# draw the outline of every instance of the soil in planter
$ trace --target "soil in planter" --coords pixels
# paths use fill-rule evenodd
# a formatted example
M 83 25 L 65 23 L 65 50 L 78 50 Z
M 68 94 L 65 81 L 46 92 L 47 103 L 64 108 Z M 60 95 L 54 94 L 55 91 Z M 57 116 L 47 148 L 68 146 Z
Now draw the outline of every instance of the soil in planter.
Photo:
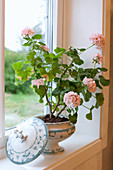
M 57 118 L 53 115 L 51 119 L 50 120 L 50 115 L 48 114 L 46 115 L 45 116 L 41 118 L 45 123 L 51 123 L 62 122 L 69 121 L 69 119 L 65 117 L 57 117 Z

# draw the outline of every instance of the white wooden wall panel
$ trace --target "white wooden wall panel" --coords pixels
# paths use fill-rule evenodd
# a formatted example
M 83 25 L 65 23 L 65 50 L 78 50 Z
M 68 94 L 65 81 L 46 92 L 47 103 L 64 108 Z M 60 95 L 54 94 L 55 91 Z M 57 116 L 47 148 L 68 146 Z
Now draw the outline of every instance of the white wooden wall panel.
M 103 18 L 102 20 L 103 14 L 103 0 L 76 0 L 64 0 L 64 17 L 63 36 L 63 47 L 67 48 L 70 46 L 77 48 L 78 47 L 83 47 L 83 48 L 87 47 L 91 45 L 89 38 L 92 33 L 102 33 L 102 24 Z M 82 107 L 80 107 L 80 109 L 78 119 L 78 123 L 76 124 L 77 130 L 78 133 L 83 134 L 99 137 L 100 133 L 100 109 L 94 109 L 93 112 L 93 119 L 92 121 L 86 120 L 85 115 L 90 111 Z M 92 67 L 92 59 L 93 55 L 97 52 L 97 49 L 93 48 L 94 49 L 88 50 L 89 51 L 83 53 L 82 57 L 85 61 L 85 67 Z M 93 98 L 92 97 L 91 102 L 87 103 L 83 104 L 90 107 L 95 103 L 95 99 Z

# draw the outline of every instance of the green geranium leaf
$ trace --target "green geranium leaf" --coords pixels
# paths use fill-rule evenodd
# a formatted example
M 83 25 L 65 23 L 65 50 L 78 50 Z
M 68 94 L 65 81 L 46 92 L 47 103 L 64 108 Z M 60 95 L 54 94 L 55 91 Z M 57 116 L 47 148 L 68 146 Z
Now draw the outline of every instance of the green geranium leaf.
M 59 110 L 58 106 L 56 109 L 57 113 Z
M 58 82 L 59 80 L 59 78 L 57 77 L 55 77 L 54 82 Z
M 86 114 L 86 118 L 89 120 L 92 120 L 92 110 L 96 107 L 92 105 L 92 107 L 90 109 L 90 113 Z
M 54 50 L 56 54 L 62 52 L 64 53 L 66 50 L 66 49 L 58 47 L 55 49 Z
M 82 92 L 82 93 L 84 97 L 84 99 L 87 103 L 89 101 L 92 96 L 92 94 L 87 90 L 86 94 L 85 92 Z
M 68 65 L 66 64 L 61 64 L 64 68 L 68 68 Z
M 59 58 L 64 54 L 64 51 L 60 51 L 62 52 L 57 53 L 56 57 Z
M 78 76 L 78 72 L 75 70 L 71 70 L 73 71 L 69 70 L 69 75 L 70 73 L 71 77 L 76 78 Z
M 43 63 L 43 60 L 39 57 L 38 57 L 35 59 L 39 62 L 37 63 Z
M 46 95 L 46 90 L 44 86 L 40 85 L 38 89 L 36 85 L 32 86 L 35 88 L 35 92 L 42 97 L 44 97 L 45 93 Z
M 31 67 L 27 67 L 25 71 L 27 76 L 30 76 L 32 72 L 33 68 Z
M 103 105 L 104 101 L 104 98 L 103 93 L 96 93 L 96 103 L 95 107 L 98 108 L 98 107 Z
M 89 75 L 90 73 L 90 77 L 88 78 L 92 77 L 90 78 L 94 78 L 95 77 L 97 73 L 99 73 L 98 69 L 89 68 L 84 70 L 86 74 L 88 74 Z
M 61 92 L 61 88 L 57 87 L 52 91 L 52 95 L 54 96 L 58 96 Z M 63 90 L 63 89 L 62 88 L 62 90 Z
M 102 68 L 98 67 L 97 69 L 101 71 L 105 72 L 109 69 L 103 68 L 105 67 Z
M 36 44 L 34 44 L 33 47 L 34 49 L 39 50 L 40 48 L 40 46 Z
M 76 92 L 80 93 L 81 91 L 81 94 L 83 90 L 83 86 L 78 85 L 80 84 L 80 82 L 76 84 L 78 86 Z
M 26 42 L 28 43 L 24 43 L 23 46 L 31 46 L 32 42 Z
M 39 102 L 42 103 L 44 102 L 41 96 L 40 95 L 40 99 Z
M 53 71 L 51 69 L 47 74 L 50 82 L 52 82 L 56 75 L 53 75 Z
M 46 90 L 44 86 L 40 85 L 39 88 L 41 95 L 39 96 L 44 96 L 46 94 Z
M 45 46 L 47 45 L 42 42 L 37 42 L 41 45 Z
M 87 49 L 83 48 L 77 49 L 81 52 L 83 52 Z
M 101 75 L 99 76 L 100 80 L 100 83 L 104 86 L 109 86 L 110 82 L 111 81 L 106 79 Z
M 92 120 L 92 112 L 91 112 L 87 114 L 86 113 L 86 117 L 88 120 Z
M 36 52 L 34 51 L 30 52 L 29 51 L 29 56 L 33 56 L 33 58 L 36 54 Z
M 84 64 L 84 61 L 81 59 L 77 57 L 74 57 L 73 61 L 76 65 L 80 65 Z
M 83 103 L 83 99 L 81 97 L 80 99 L 80 105 L 84 104 Z
M 47 57 L 45 59 L 46 62 L 50 64 L 50 63 L 54 63 L 55 62 L 51 59 L 53 58 Z
M 28 37 L 23 37 L 23 39 L 28 40 L 32 40 Z
M 54 63 L 52 65 L 52 70 L 54 75 L 56 75 L 56 73 L 60 73 L 60 70 L 58 64 Z
M 42 67 L 41 69 L 40 67 L 40 72 L 41 76 L 45 74 L 47 74 L 47 73 L 44 67 Z
M 98 88 L 103 89 L 99 82 L 99 80 L 95 80 L 96 86 L 96 87 L 100 87 Z
M 19 69 L 22 69 L 23 65 L 23 61 L 19 61 L 15 63 L 14 62 L 13 67 L 15 71 Z
M 34 50 L 33 52 L 29 52 L 27 56 L 27 60 L 30 61 L 34 60 L 34 55 L 35 57 L 36 53 Z
M 38 34 L 36 34 L 32 36 L 32 39 L 42 39 L 42 35 Z
M 69 78 L 69 76 L 70 75 L 67 74 L 63 75 L 63 78 Z
M 70 50 L 64 53 L 65 54 L 66 54 L 72 58 L 72 60 L 75 56 L 76 58 L 78 54 L 78 51 L 74 48 L 70 47 L 69 49 Z
M 78 112 L 78 106 L 75 108 L 76 112 Z
M 56 56 L 52 53 L 51 53 L 48 55 L 52 58 L 56 58 Z
M 68 116 L 71 123 L 76 124 L 77 122 L 77 111 L 76 113 L 72 115 L 70 113 Z

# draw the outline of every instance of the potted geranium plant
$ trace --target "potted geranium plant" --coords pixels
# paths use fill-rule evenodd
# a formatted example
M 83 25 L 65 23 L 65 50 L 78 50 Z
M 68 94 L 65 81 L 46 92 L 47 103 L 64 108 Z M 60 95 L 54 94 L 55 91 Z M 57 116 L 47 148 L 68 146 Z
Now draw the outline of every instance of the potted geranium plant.
M 75 128 L 74 124 L 77 122 L 77 117 L 78 111 L 80 106 L 87 107 L 83 104 L 85 100 L 85 102 L 89 102 L 92 97 L 96 98 L 95 99 L 95 103 L 89 109 L 87 106 L 88 111 L 86 114 L 86 118 L 90 120 L 92 119 L 92 112 L 94 108 L 98 109 L 99 107 L 103 105 L 104 97 L 102 91 L 96 92 L 97 88 L 101 90 L 104 86 L 108 86 L 110 83 L 110 81 L 104 78 L 105 77 L 99 73 L 104 72 L 108 70 L 103 67 L 97 67 L 97 65 L 103 62 L 103 57 L 98 53 L 94 54 L 92 58 L 92 62 L 94 63 L 94 68 L 83 68 L 84 61 L 79 57 L 83 52 L 89 49 L 94 46 L 98 49 L 104 48 L 105 42 L 104 37 L 100 34 L 93 34 L 90 38 L 91 46 L 87 48 L 76 49 L 70 46 L 68 52 L 65 48 L 56 47 L 53 52 L 49 53 L 49 48 L 44 43 L 40 41 L 42 39 L 42 35 L 38 34 L 35 34 L 34 30 L 29 28 L 25 28 L 22 32 L 23 39 L 27 42 L 24 42 L 23 46 L 29 47 L 30 49 L 26 57 L 26 61 L 19 61 L 13 64 L 13 69 L 14 67 L 16 77 L 15 80 L 17 85 L 25 82 L 26 81 L 31 80 L 31 86 L 40 97 L 39 103 L 44 103 L 44 96 L 46 99 L 45 105 L 48 105 L 50 111 L 48 116 L 48 112 L 45 117 L 40 117 L 47 125 L 49 130 L 51 130 L 51 124 L 54 124 L 54 129 L 57 129 L 57 131 L 49 131 L 49 138 L 54 137 L 60 128 L 64 130 L 65 134 L 59 133 L 57 137 L 58 141 L 56 139 L 53 143 L 49 142 L 47 147 L 45 150 L 46 153 L 52 153 L 62 151 L 64 150 L 58 146 L 58 142 L 68 137 L 74 132 Z M 69 64 L 63 64 L 60 59 L 64 56 L 70 58 Z M 64 110 L 68 113 L 68 119 L 60 116 Z M 54 89 L 52 86 L 52 82 L 54 82 L 56 86 Z M 65 123 L 61 124 L 62 120 Z M 50 145 L 53 145 L 51 150 Z M 69 121 L 72 123 L 70 125 Z M 58 125 L 56 128 L 56 123 Z M 58 132 L 63 132 L 61 130 Z M 51 98 L 54 97 L 54 100 Z

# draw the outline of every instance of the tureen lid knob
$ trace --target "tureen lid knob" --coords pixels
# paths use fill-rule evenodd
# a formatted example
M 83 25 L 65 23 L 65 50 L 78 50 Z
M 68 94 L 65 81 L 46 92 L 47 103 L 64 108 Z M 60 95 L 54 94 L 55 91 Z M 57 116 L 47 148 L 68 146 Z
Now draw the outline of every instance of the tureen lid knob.
M 26 140 L 28 137 L 28 135 L 25 136 L 22 134 L 23 130 L 21 131 L 20 132 L 17 128 L 14 132 L 15 135 L 16 133 L 16 138 L 20 138 L 21 139 L 21 143 L 25 141 L 26 141 Z

